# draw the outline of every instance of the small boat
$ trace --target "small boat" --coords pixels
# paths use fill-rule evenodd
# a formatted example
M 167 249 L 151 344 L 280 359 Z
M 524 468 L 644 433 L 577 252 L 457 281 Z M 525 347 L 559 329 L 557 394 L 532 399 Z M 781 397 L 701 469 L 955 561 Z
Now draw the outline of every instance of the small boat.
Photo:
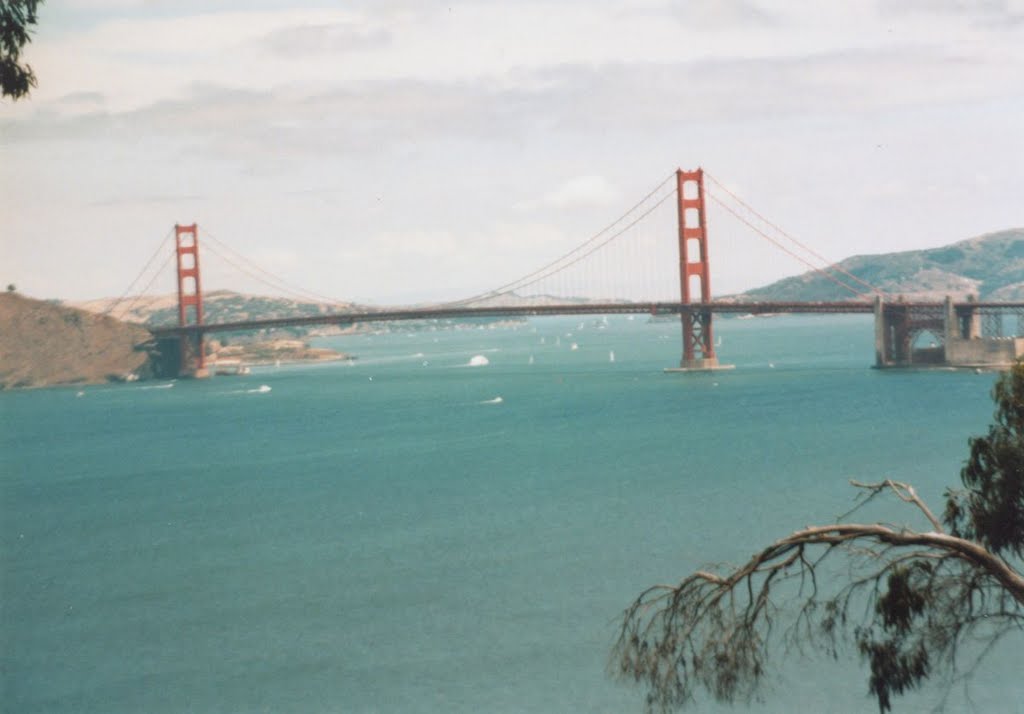
M 214 373 L 217 376 L 243 376 L 251 373 L 250 367 L 237 360 L 221 360 L 216 363 Z
M 615 360 L 615 353 L 613 350 L 609 352 L 609 362 L 614 364 Z

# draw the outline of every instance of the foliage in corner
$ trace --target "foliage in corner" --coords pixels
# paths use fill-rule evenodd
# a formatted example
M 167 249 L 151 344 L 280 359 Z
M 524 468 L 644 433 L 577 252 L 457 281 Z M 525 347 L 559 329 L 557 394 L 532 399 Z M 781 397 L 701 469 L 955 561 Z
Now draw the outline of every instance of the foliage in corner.
M 863 492 L 860 504 L 847 517 L 880 494 L 891 494 L 915 509 L 929 526 L 920 530 L 888 524 L 843 522 L 804 528 L 772 543 L 740 567 L 720 574 L 709 570 L 696 571 L 675 585 L 656 585 L 643 592 L 625 611 L 611 666 L 614 675 L 644 687 L 648 712 L 669 712 L 694 702 L 701 689 L 720 702 L 748 701 L 757 696 L 775 647 L 819 647 L 834 658 L 841 643 L 851 641 L 870 668 L 868 688 L 882 712 L 891 711 L 894 697 L 913 690 L 938 671 L 951 673 L 946 682 L 974 670 L 993 644 L 1008 633 L 1024 629 L 1024 581 L 1021 558 L 1024 547 L 1024 365 L 1018 365 L 999 379 L 992 393 L 998 410 L 987 435 L 970 439 L 970 456 L 961 473 L 964 490 L 947 492 L 945 516 L 940 521 L 909 484 L 888 480 L 877 483 L 852 483 Z M 826 562 L 845 557 L 848 577 L 830 588 L 834 572 Z M 788 615 L 788 626 L 778 632 Z
M 19 63 L 22 48 L 31 40 L 31 29 L 37 22 L 37 10 L 40 0 L 0 0 L 0 96 L 11 97 L 14 101 L 25 96 L 38 83 L 30 65 Z
M 970 454 L 960 476 L 966 490 L 948 492 L 945 519 L 952 533 L 981 543 L 997 554 L 1010 553 L 1020 559 L 1024 554 L 1024 365 L 1018 364 L 995 384 L 992 397 L 996 403 L 995 423 L 990 426 L 987 435 L 969 439 Z

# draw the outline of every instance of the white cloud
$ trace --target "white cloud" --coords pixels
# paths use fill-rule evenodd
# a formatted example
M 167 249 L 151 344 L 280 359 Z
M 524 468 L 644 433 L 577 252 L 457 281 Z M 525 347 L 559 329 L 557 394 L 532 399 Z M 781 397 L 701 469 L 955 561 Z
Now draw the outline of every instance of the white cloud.
M 292 26 L 275 30 L 260 40 L 261 44 L 270 50 L 283 56 L 319 55 L 379 47 L 388 43 L 391 37 L 390 33 L 382 28 L 373 29 L 360 23 L 348 22 L 344 23 L 327 23 Z
M 1024 159 L 1020 78 L 1024 73 L 1024 45 L 1013 22 L 1021 2 L 943 0 L 935 13 L 921 0 L 762 3 L 758 0 L 612 2 L 354 0 L 342 10 L 261 1 L 242 10 L 228 1 L 67 0 L 43 7 L 64 18 L 59 26 L 43 23 L 27 54 L 41 81 L 30 102 L 0 104 L 0 237 L 1 262 L 30 293 L 45 295 L 118 293 L 148 255 L 138 244 L 177 221 L 197 220 L 229 236 L 245 236 L 238 249 L 256 256 L 286 241 L 297 262 L 276 261 L 304 286 L 341 297 L 437 291 L 442 283 L 457 294 L 491 287 L 481 281 L 521 275 L 601 228 L 674 167 L 702 165 L 750 190 L 753 203 L 800 236 L 821 236 L 829 256 L 956 239 L 1023 221 L 1012 188 Z M 984 190 L 970 195 L 970 212 L 926 189 L 940 177 L 948 190 L 961 185 L 950 165 L 991 178 Z M 715 224 L 715 268 L 723 273 L 745 257 L 722 225 Z M 765 260 L 738 278 L 715 277 L 716 287 L 749 288 Z M 87 269 L 87 244 L 108 246 L 103 268 Z M 337 264 L 324 258 L 337 252 L 351 256 Z
M 214 9 L 171 17 L 136 15 L 103 21 L 83 30 L 50 35 L 44 25 L 30 49 L 32 62 L 43 80 L 35 95 L 38 102 L 79 91 L 102 91 L 113 108 L 132 108 L 179 96 L 197 82 L 257 91 L 298 84 L 317 94 L 358 81 L 487 82 L 496 89 L 515 87 L 539 73 L 563 66 L 598 67 L 620 65 L 676 66 L 694 62 L 763 61 L 847 52 L 892 51 L 918 45 L 953 48 L 971 57 L 1021 56 L 1011 35 L 981 26 L 964 27 L 955 14 L 896 15 L 904 20 L 887 27 L 865 3 L 775 6 L 770 13 L 749 1 L 652 4 L 642 11 L 607 3 L 455 3 L 415 11 L 374 8 L 344 11 L 332 9 L 222 10 Z
M 476 229 L 419 229 L 391 230 L 374 233 L 365 240 L 349 241 L 330 256 L 334 270 L 348 293 L 366 301 L 395 302 L 449 300 L 464 298 L 521 277 L 573 247 L 576 238 L 546 224 L 528 221 L 502 222 Z
M 619 191 L 604 177 L 597 175 L 586 175 L 570 179 L 560 186 L 544 195 L 541 203 L 558 208 L 604 205 L 611 203 L 621 198 Z

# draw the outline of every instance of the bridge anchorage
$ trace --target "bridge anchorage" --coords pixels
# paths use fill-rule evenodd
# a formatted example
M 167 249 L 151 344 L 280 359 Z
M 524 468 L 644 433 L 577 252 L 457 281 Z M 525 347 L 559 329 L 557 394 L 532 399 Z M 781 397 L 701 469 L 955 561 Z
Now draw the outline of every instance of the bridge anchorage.
M 1024 303 L 978 302 L 975 298 L 957 304 L 948 296 L 944 302 L 884 302 L 880 296 L 875 299 L 875 368 L 944 366 L 988 369 L 1008 366 L 1024 356 Z M 1014 335 L 1004 335 L 1004 317 L 1008 315 L 1016 316 Z M 931 335 L 928 346 L 918 347 L 915 342 L 923 335 Z
M 931 366 L 989 368 L 1005 366 L 1024 355 L 1024 337 L 1004 336 L 1003 318 L 1008 314 L 1017 316 L 1016 335 L 1024 334 L 1024 303 L 931 301 L 894 300 L 838 266 L 817 267 L 794 254 L 723 203 L 721 191 L 769 223 L 700 168 L 690 171 L 679 169 L 619 219 L 570 252 L 514 282 L 463 301 L 398 309 L 352 309 L 342 312 L 208 324 L 204 318 L 197 224 L 174 226 L 178 292 L 178 325 L 151 329 L 160 346 L 163 373 L 197 377 L 208 376 L 205 337 L 211 333 L 322 325 L 349 325 L 364 322 L 515 316 L 637 314 L 680 315 L 683 353 L 679 364 L 665 372 L 701 372 L 733 368 L 719 363 L 712 324 L 715 314 L 808 314 L 875 313 L 875 366 L 879 368 Z M 857 296 L 846 301 L 786 302 L 742 302 L 711 299 L 707 196 L 790 255 Z M 679 300 L 657 301 L 616 299 L 597 302 L 566 298 L 552 302 L 543 292 L 523 295 L 525 287 L 537 292 L 540 281 L 559 275 L 614 241 L 674 195 L 676 202 L 675 246 L 666 241 L 666 253 L 678 247 L 678 284 L 676 271 L 664 274 L 666 295 L 674 295 L 677 283 Z M 656 266 L 671 265 L 673 257 L 660 255 Z M 711 194 L 705 194 L 706 177 L 718 187 Z M 916 345 L 922 335 L 931 335 L 926 347 Z M 523 301 L 526 297 L 540 298 L 540 305 Z M 844 280 L 860 283 L 864 289 L 855 288 Z M 831 272 L 844 275 L 842 281 Z M 554 294 L 575 295 L 568 291 Z

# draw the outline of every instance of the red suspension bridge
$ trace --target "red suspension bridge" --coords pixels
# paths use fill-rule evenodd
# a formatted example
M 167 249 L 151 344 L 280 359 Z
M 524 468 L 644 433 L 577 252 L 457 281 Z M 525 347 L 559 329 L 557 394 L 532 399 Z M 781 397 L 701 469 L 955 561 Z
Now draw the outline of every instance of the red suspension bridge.
M 198 225 L 175 225 L 174 238 L 177 284 L 177 325 L 150 329 L 165 348 L 176 343 L 181 373 L 200 377 L 206 373 L 205 337 L 209 334 L 286 327 L 453 318 L 645 313 L 655 315 L 679 315 L 682 335 L 681 371 L 697 371 L 721 368 L 715 349 L 713 317 L 717 314 L 805 313 L 809 314 L 874 313 L 875 319 L 876 367 L 903 366 L 925 363 L 982 366 L 1008 363 L 1024 352 L 1024 339 L 1006 340 L 1002 335 L 1002 317 L 1009 313 L 1024 323 L 1024 303 L 896 301 L 857 276 L 828 261 L 809 246 L 791 237 L 702 169 L 691 171 L 678 170 L 616 220 L 570 251 L 512 282 L 458 301 L 399 308 L 356 307 L 293 288 L 290 293 L 337 306 L 338 310 L 322 313 L 210 323 L 204 319 L 204 296 L 201 279 Z M 707 210 L 708 200 L 774 246 L 852 296 L 847 300 L 805 302 L 716 300 L 712 299 Z M 285 283 L 214 239 L 215 252 L 247 274 L 279 287 Z M 667 237 L 644 231 L 644 226 L 660 207 L 675 205 L 674 220 Z M 920 334 L 929 333 L 936 344 L 926 348 L 914 348 Z

